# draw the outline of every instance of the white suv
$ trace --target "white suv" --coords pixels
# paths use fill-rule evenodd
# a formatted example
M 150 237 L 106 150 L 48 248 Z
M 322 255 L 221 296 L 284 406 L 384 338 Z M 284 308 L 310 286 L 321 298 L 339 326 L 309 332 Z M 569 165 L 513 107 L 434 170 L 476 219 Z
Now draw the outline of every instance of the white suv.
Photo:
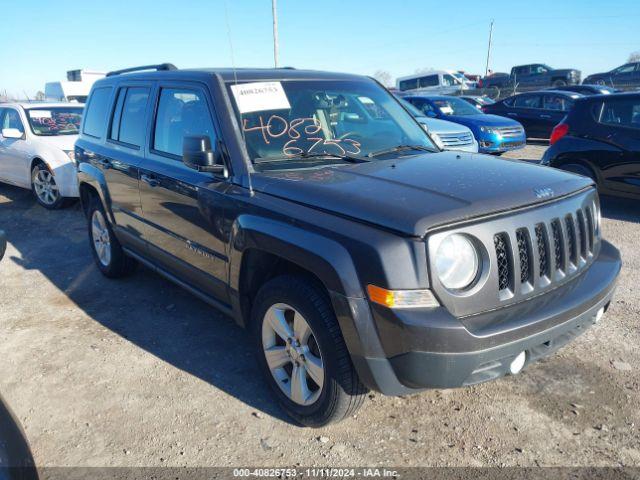
M 0 103 L 0 181 L 32 190 L 38 202 L 45 208 L 54 209 L 64 206 L 68 199 L 78 197 L 78 189 L 74 156 L 74 145 L 77 138 L 83 110 L 83 105 L 64 103 Z

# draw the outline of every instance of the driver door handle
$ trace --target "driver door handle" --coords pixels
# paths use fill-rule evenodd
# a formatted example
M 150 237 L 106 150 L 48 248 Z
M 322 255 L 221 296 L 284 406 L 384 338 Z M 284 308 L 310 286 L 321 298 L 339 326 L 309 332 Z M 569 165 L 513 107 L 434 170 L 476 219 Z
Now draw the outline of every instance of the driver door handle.
M 142 174 L 140 178 L 151 187 L 156 187 L 159 185 L 159 181 L 156 177 L 144 174 Z

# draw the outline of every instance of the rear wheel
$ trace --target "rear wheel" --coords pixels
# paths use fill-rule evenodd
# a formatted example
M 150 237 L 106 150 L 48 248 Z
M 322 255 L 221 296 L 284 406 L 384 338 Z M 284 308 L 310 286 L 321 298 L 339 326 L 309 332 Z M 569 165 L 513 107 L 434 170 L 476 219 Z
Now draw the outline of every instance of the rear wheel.
M 552 86 L 556 87 L 565 86 L 567 85 L 567 82 L 559 79 L 560 80 L 555 80 L 552 84 Z
M 37 163 L 33 168 L 31 174 L 31 178 L 32 190 L 38 203 L 45 208 L 52 210 L 62 208 L 66 203 L 66 199 L 61 194 L 53 174 L 45 164 L 41 163 Z
M 302 276 L 285 275 L 271 280 L 261 288 L 256 297 L 252 314 L 252 330 L 259 363 L 268 382 L 282 406 L 292 418 L 304 425 L 318 427 L 341 420 L 351 415 L 362 405 L 366 392 L 355 371 L 330 302 L 321 288 Z
M 98 267 L 103 274 L 110 278 L 119 278 L 129 274 L 135 269 L 136 261 L 125 254 L 108 221 L 101 203 L 97 198 L 93 197 L 90 204 L 88 212 L 88 231 L 91 248 L 94 259 Z

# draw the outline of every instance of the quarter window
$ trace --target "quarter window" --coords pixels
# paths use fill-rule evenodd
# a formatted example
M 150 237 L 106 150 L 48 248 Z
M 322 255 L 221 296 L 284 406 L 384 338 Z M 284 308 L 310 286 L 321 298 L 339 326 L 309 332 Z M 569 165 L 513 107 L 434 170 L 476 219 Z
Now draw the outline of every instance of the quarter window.
M 596 113 L 597 121 L 602 124 L 627 127 L 636 129 L 640 129 L 640 99 L 619 99 L 604 101 Z
M 155 123 L 153 147 L 157 151 L 178 156 L 182 156 L 183 141 L 185 136 L 208 136 L 213 146 L 216 138 L 211 116 L 205 99 L 202 93 L 196 90 L 186 89 L 162 88 L 160 95 Z
M 109 138 L 131 145 L 139 147 L 144 144 L 145 134 L 145 114 L 150 90 L 146 87 L 129 87 L 127 88 L 121 88 L 119 92 Z
M 112 87 L 102 87 L 94 90 L 90 97 L 85 116 L 83 128 L 83 133 L 98 138 L 102 136 L 107 119 L 108 109 Z

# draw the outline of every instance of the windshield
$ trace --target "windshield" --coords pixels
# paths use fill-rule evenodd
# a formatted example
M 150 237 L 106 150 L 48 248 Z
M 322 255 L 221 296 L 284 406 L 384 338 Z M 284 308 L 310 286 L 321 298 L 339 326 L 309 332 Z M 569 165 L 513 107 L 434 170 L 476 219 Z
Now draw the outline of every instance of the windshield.
M 442 114 L 447 115 L 463 116 L 468 115 L 478 115 L 479 111 L 467 102 L 461 99 L 455 98 L 436 98 L 431 101 L 438 107 Z
M 30 126 L 35 135 L 45 136 L 68 135 L 78 134 L 83 110 L 83 108 L 77 107 L 55 107 L 53 108 L 36 108 L 26 110 Z
M 291 164 L 284 167 L 287 159 L 296 158 L 295 168 L 305 168 L 319 162 L 318 158 L 325 154 L 334 157 L 325 161 L 337 162 L 336 156 L 362 157 L 399 146 L 416 146 L 437 150 L 424 131 L 391 94 L 373 82 L 365 81 L 307 80 L 289 80 L 228 85 L 230 95 L 234 100 L 248 152 L 254 164 L 279 162 L 283 164 L 282 168 L 292 168 Z M 404 153 L 419 153 L 419 150 L 404 149 Z

